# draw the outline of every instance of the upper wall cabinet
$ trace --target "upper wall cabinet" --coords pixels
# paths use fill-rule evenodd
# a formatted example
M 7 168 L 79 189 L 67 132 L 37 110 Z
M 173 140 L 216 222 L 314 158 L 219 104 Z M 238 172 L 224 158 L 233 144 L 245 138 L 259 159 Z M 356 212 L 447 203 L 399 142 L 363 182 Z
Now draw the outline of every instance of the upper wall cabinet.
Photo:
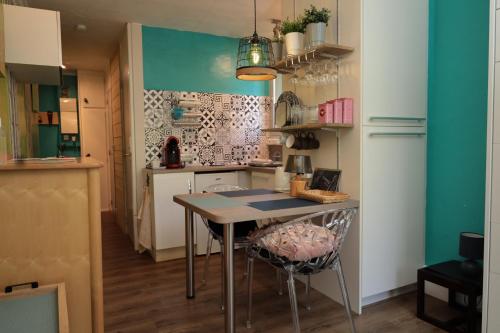
M 428 28 L 428 1 L 400 0 L 380 0 L 378 1 L 364 1 L 363 10 L 363 57 L 362 61 L 363 73 L 362 85 L 363 103 L 363 125 L 421 125 L 427 116 Z
M 60 67 L 62 62 L 60 18 L 59 12 L 18 6 L 7 5 L 3 5 L 4 19 L 5 55 L 5 63 L 11 73 L 18 81 L 25 82 L 33 82 L 52 85 L 59 85 L 60 81 Z

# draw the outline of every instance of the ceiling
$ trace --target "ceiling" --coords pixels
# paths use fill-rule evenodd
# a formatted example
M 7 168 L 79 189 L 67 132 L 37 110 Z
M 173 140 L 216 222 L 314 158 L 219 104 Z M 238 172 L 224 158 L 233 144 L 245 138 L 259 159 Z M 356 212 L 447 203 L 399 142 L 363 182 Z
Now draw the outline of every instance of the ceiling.
M 63 48 L 63 62 L 68 68 L 89 69 L 105 69 L 111 56 L 117 48 L 118 42 L 126 22 L 134 22 L 146 25 L 235 37 L 250 35 L 253 31 L 253 1 L 249 0 L 98 0 L 27 0 L 29 6 L 39 8 L 61 11 L 62 38 Z M 281 0 L 257 0 L 257 29 L 260 35 L 271 36 L 273 25 L 269 20 L 281 17 Z M 75 24 L 85 24 L 88 28 L 87 32 L 80 32 L 75 29 Z

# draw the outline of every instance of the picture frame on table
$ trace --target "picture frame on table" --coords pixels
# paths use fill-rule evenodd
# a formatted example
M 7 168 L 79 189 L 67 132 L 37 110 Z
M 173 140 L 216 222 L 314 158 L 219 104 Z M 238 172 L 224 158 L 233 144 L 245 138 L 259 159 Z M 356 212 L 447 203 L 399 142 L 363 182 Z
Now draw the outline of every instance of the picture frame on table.
M 309 188 L 312 190 L 315 189 L 327 191 L 338 192 L 341 175 L 341 170 L 337 169 L 317 168 L 314 171 Z

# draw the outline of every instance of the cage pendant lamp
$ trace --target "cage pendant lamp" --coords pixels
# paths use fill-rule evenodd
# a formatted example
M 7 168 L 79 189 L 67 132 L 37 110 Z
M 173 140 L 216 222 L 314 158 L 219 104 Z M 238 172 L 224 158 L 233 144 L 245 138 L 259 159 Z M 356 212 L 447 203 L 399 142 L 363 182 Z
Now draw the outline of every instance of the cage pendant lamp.
M 274 80 L 277 76 L 277 71 L 273 68 L 274 62 L 271 40 L 267 38 L 258 36 L 256 29 L 256 0 L 254 0 L 254 34 L 249 37 L 240 38 L 237 59 L 236 78 L 242 80 L 255 81 Z

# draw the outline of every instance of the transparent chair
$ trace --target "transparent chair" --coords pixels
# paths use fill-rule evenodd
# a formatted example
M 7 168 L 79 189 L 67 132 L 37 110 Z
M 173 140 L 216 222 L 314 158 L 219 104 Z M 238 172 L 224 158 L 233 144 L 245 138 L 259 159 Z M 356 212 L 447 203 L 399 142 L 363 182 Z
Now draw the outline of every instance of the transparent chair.
M 311 275 L 330 269 L 336 271 L 350 328 L 352 333 L 356 332 L 350 308 L 350 303 L 341 264 L 340 253 L 343 242 L 347 234 L 350 225 L 358 210 L 354 209 L 339 209 L 320 212 L 304 216 L 279 225 L 274 225 L 256 232 L 251 236 L 252 242 L 248 249 L 248 300 L 247 327 L 251 327 L 252 303 L 252 276 L 254 258 L 262 260 L 288 273 L 288 287 L 293 320 L 294 333 L 299 333 L 300 329 L 294 275 L 305 275 L 308 281 Z M 281 242 L 280 237 L 286 236 L 287 228 L 302 228 L 309 225 L 320 225 L 316 229 L 327 235 L 329 251 L 318 257 L 290 260 L 287 256 L 283 256 L 281 251 L 272 251 L 277 249 L 269 246 L 269 237 L 277 237 L 276 246 L 288 245 L 285 241 Z M 313 234 L 309 240 L 313 244 L 317 235 Z M 281 252 L 280 255 L 274 252 Z
M 208 230 L 208 237 L 204 267 L 204 271 L 202 280 L 202 284 L 205 285 L 208 277 L 209 265 L 212 249 L 214 239 L 219 242 L 221 250 L 221 267 L 223 267 L 223 259 L 224 255 L 223 250 L 223 225 L 211 221 L 202 216 L 202 220 Z M 255 220 L 251 220 L 244 222 L 236 223 L 234 229 L 235 236 L 234 241 L 234 248 L 236 249 L 247 248 L 251 243 L 247 236 L 251 232 L 258 228 Z M 215 184 L 204 189 L 203 192 L 217 192 L 236 191 L 245 190 L 246 188 L 234 185 L 220 184 Z M 224 293 L 224 274 L 221 273 L 222 293 Z M 224 299 L 224 294 L 222 294 L 222 302 Z M 222 303 L 221 308 L 224 309 L 224 304 Z

